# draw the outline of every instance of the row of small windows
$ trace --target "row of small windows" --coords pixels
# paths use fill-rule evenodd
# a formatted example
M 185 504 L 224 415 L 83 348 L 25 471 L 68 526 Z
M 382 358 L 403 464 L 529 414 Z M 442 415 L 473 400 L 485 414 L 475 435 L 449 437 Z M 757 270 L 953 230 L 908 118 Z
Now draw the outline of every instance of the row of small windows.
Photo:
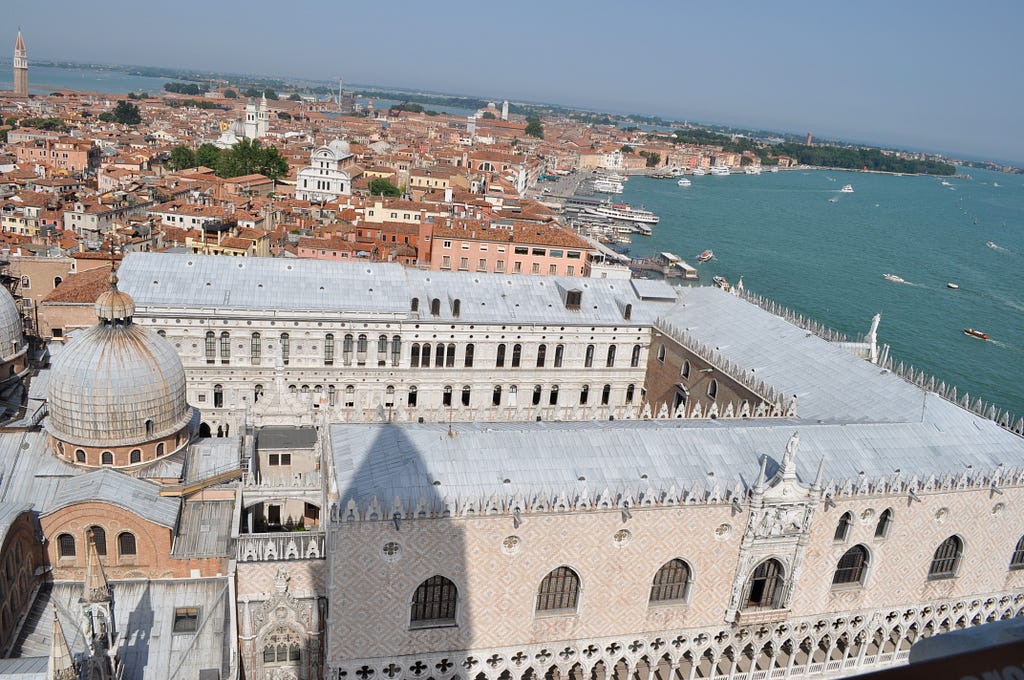
M 129 453 L 129 464 L 136 464 L 142 462 L 142 451 L 139 449 L 132 449 Z M 102 451 L 100 461 L 101 465 L 114 465 L 114 454 L 110 451 Z M 75 461 L 79 463 L 87 463 L 87 455 L 85 450 L 79 448 L 75 450 Z M 165 449 L 165 444 L 161 442 L 156 445 L 155 453 L 157 457 L 163 456 Z M 147 426 L 147 435 L 152 434 L 150 426 Z
M 414 626 L 435 626 L 456 625 L 457 588 L 451 580 L 436 574 L 420 584 L 415 592 L 411 608 L 410 622 Z M 581 584 L 579 574 L 569 567 L 561 565 L 545 576 L 538 587 L 535 612 L 576 612 L 579 602 Z M 744 591 L 743 606 L 747 609 L 777 608 L 782 606 L 785 587 L 784 568 L 778 560 L 771 558 L 760 563 L 753 571 Z M 684 560 L 676 558 L 662 565 L 653 577 L 648 599 L 649 604 L 687 601 L 692 580 L 691 567 Z M 953 578 L 956 574 L 963 555 L 963 540 L 955 535 L 944 540 L 935 551 L 928 573 L 930 579 Z M 839 559 L 833 577 L 833 585 L 863 584 L 869 563 L 868 549 L 856 544 Z M 1011 558 L 1010 569 L 1024 569 L 1024 536 L 1017 543 Z
M 135 556 L 137 552 L 137 544 L 135 534 L 125 531 L 117 535 L 118 556 Z M 64 558 L 77 556 L 76 538 L 68 533 L 62 533 L 57 538 L 58 556 Z M 92 538 L 98 555 L 107 556 L 107 543 L 105 530 L 99 526 L 92 526 L 88 529 L 92 534 Z
M 852 512 L 845 512 L 840 518 L 837 524 L 834 536 L 835 542 L 844 542 L 848 540 L 854 521 Z M 889 534 L 893 521 L 894 515 L 893 509 L 889 508 L 882 512 L 875 527 L 874 534 L 875 538 L 886 538 Z
M 432 348 L 430 343 L 412 343 L 410 355 L 410 366 L 414 368 L 430 367 L 432 355 L 434 366 L 438 368 L 455 368 L 456 358 L 456 345 L 452 343 L 438 343 Z M 512 345 L 510 357 L 506 343 L 499 343 L 496 348 L 495 367 L 504 368 L 507 360 L 511 368 L 518 368 L 522 366 L 523 354 L 523 345 L 518 343 Z M 545 343 L 537 346 L 535 365 L 539 368 L 546 367 L 548 359 L 548 347 Z M 475 358 L 475 345 L 469 342 L 465 347 L 463 357 L 463 367 L 470 368 L 474 366 Z M 563 366 L 565 347 L 561 343 L 554 347 L 552 359 L 552 367 L 559 368 Z M 584 367 L 593 367 L 594 361 L 595 345 L 587 345 L 585 352 Z M 605 366 L 611 368 L 615 366 L 616 346 L 612 345 L 607 348 Z M 633 345 L 630 366 L 638 368 L 642 349 L 640 345 Z

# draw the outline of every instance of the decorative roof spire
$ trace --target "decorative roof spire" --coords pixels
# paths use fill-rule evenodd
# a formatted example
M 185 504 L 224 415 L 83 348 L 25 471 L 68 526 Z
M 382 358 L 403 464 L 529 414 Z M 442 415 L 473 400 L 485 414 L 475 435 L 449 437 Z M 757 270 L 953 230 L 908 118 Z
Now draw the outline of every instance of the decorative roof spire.
M 57 613 L 56 606 L 54 606 L 50 656 L 48 661 L 47 680 L 77 680 L 79 674 L 72 654 Z
M 97 299 L 95 305 L 96 313 L 101 321 L 108 324 L 117 323 L 130 324 L 135 310 L 133 298 L 128 294 L 117 289 L 118 278 L 115 270 L 112 266 L 108 279 L 110 286 L 109 290 L 103 292 Z
M 22 34 L 20 27 L 19 26 L 16 42 L 15 48 L 16 52 L 25 53 L 26 49 L 25 43 Z
M 99 560 L 99 554 L 95 544 L 93 532 L 91 528 L 87 533 L 87 567 L 85 583 L 85 599 L 89 602 L 101 602 L 110 600 L 111 596 L 109 584 L 106 578 L 102 565 Z

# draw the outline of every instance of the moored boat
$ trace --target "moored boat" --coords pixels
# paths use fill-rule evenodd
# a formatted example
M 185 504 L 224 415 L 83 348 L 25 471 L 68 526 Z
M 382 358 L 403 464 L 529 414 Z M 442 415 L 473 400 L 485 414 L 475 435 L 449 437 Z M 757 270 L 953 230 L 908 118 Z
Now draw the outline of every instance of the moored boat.
M 714 254 L 711 249 L 707 249 L 702 252 L 698 255 L 698 262 L 706 262 L 714 258 Z
M 660 219 L 657 215 L 647 210 L 632 208 L 626 204 L 615 204 L 611 205 L 603 204 L 601 205 L 585 208 L 585 212 L 589 214 L 596 215 L 613 219 L 650 224 L 657 224 Z
M 731 171 L 729 167 L 724 165 L 718 165 L 710 168 L 710 174 L 714 176 L 726 176 L 731 174 Z
M 964 328 L 963 331 L 964 334 L 972 337 L 988 341 L 990 339 L 989 335 L 979 330 L 971 328 Z
M 703 168 L 697 167 L 692 170 L 692 175 L 697 176 L 702 176 L 706 174 L 706 172 Z
M 730 285 L 728 281 L 725 277 L 719 275 L 713 277 L 713 284 L 718 287 L 726 291 L 730 291 Z

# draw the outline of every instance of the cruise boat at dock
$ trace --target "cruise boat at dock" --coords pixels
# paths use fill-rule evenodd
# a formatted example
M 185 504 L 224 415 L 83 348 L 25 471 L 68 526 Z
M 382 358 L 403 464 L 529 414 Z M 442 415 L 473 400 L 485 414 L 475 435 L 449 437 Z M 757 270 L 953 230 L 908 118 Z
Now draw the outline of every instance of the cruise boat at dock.
M 603 205 L 586 208 L 585 211 L 589 214 L 596 215 L 612 219 L 649 224 L 656 224 L 661 220 L 658 216 L 651 212 L 646 210 L 633 208 L 626 204 L 616 204 L 608 205 Z
M 710 174 L 713 176 L 726 176 L 731 174 L 731 170 L 728 166 L 720 165 L 718 166 L 714 166 L 710 168 Z

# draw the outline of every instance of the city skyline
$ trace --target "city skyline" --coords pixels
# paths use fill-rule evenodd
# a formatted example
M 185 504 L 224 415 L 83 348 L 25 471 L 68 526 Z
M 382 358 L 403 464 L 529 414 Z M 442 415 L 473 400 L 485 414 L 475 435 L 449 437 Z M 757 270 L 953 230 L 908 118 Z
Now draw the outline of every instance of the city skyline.
M 243 13 L 187 2 L 181 12 L 157 18 L 117 0 L 88 7 L 59 2 L 57 11 L 21 7 L 4 36 L 12 47 L 19 23 L 28 43 L 29 58 L 189 68 L 220 72 L 257 73 L 272 77 L 333 80 L 525 101 L 543 102 L 616 113 L 641 113 L 669 118 L 793 132 L 812 132 L 814 136 L 1018 162 L 1024 161 L 1024 143 L 1013 134 L 1021 96 L 1013 87 L 1021 58 L 1013 49 L 1012 29 L 1024 16 L 1024 9 L 1006 1 L 970 8 L 951 3 L 931 4 L 925 17 L 913 6 L 889 6 L 874 2 L 857 4 L 841 16 L 811 3 L 702 5 L 616 4 L 607 2 L 550 6 L 526 1 L 515 11 L 457 2 L 442 8 L 408 7 L 387 16 L 368 6 L 335 7 L 313 2 L 287 15 L 262 0 L 254 0 Z M 154 41 L 150 27 L 158 19 L 163 40 Z

